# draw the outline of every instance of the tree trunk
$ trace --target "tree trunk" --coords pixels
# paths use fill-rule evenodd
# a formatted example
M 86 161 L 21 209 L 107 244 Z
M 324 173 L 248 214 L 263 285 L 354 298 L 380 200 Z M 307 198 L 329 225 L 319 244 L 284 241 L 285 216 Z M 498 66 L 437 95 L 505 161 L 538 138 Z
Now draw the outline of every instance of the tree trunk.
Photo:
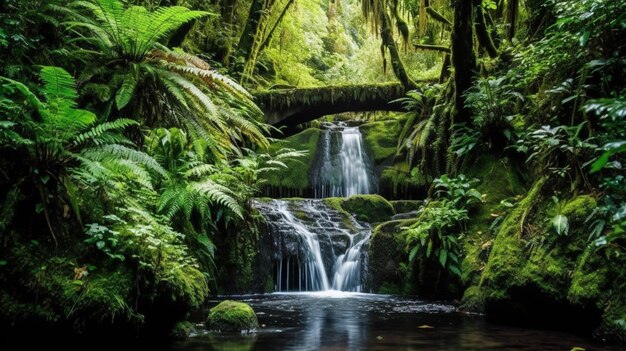
M 478 40 L 481 46 L 486 50 L 490 57 L 494 58 L 498 56 L 498 52 L 487 29 L 487 26 L 484 12 L 481 6 L 476 6 L 476 22 L 475 27 Z
M 272 37 L 274 32 L 276 29 L 280 24 L 286 13 L 290 7 L 294 2 L 294 0 L 289 0 L 285 7 L 283 9 L 277 20 L 274 24 L 272 28 L 264 39 L 263 43 L 262 43 L 260 48 L 259 51 L 262 52 L 269 43 Z
M 247 61 L 251 53 L 253 47 L 255 36 L 258 30 L 263 11 L 265 0 L 253 0 L 251 4 L 246 25 L 240 38 L 237 48 L 237 56 L 242 57 Z
M 392 35 L 391 22 L 390 18 L 386 10 L 382 10 L 381 13 L 381 35 L 383 46 L 389 50 L 393 72 L 405 89 L 410 90 L 415 89 L 416 85 L 410 78 L 407 73 L 402 62 L 394 40 Z
M 447 81 L 450 76 L 451 72 L 450 71 L 451 61 L 450 54 L 446 53 L 444 58 L 443 61 L 442 67 L 439 79 L 439 83 L 443 84 L 446 80 Z
M 465 106 L 465 99 L 463 95 L 472 85 L 476 71 L 476 56 L 473 48 L 474 44 L 474 36 L 473 13 L 474 5 L 472 0 L 458 0 L 455 5 L 454 10 L 455 14 L 454 17 L 452 41 L 452 63 L 455 70 L 455 79 L 456 91 L 455 102 L 457 113 L 457 122 L 469 122 L 470 116 L 470 112 Z
M 507 36 L 510 42 L 514 38 L 516 29 L 517 14 L 518 12 L 519 0 L 509 0 L 507 7 L 507 24 L 509 25 L 507 33 Z

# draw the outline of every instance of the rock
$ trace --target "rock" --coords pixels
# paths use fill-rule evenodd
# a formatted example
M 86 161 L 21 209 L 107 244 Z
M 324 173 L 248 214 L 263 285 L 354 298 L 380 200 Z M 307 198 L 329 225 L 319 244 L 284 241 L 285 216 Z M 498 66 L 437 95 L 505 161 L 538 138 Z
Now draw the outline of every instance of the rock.
M 395 201 L 390 201 L 396 213 L 400 214 L 419 210 L 423 206 L 428 202 L 424 200 L 393 200 Z
M 210 309 L 207 320 L 207 327 L 211 330 L 225 332 L 253 332 L 259 325 L 257 317 L 253 309 L 247 304 L 230 300 L 225 300 L 216 306 Z
M 341 206 L 344 210 L 355 215 L 358 220 L 373 223 L 388 221 L 395 213 L 391 204 L 384 198 L 378 195 L 368 194 L 362 195 L 354 195 L 342 201 Z
M 195 332 L 194 324 L 188 321 L 180 321 L 175 324 L 170 333 L 170 335 L 173 339 L 180 340 L 184 340 L 188 338 L 192 332 Z
M 420 213 L 420 211 L 416 210 L 414 211 L 413 211 L 402 213 L 397 214 L 391 217 L 391 220 L 413 219 L 416 219 Z

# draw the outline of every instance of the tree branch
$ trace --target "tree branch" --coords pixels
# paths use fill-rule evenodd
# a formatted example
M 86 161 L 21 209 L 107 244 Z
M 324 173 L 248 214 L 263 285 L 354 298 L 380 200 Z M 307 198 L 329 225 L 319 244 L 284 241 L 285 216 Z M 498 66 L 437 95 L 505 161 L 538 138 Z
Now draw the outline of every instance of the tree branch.
M 441 52 L 450 53 L 451 51 L 449 47 L 441 45 L 418 44 L 417 44 L 413 44 L 413 45 L 415 49 L 426 50 L 437 51 Z

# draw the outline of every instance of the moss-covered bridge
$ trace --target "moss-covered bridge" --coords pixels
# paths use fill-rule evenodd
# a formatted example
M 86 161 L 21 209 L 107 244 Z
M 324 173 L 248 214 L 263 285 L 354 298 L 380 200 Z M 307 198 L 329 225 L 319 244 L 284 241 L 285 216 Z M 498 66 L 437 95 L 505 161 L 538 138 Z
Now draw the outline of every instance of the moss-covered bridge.
M 278 127 L 285 126 L 292 128 L 299 124 L 317 119 L 323 116 L 346 112 L 377 111 L 402 111 L 400 103 L 389 103 L 404 96 L 406 91 L 401 84 L 378 84 L 372 85 L 326 86 L 326 87 L 278 89 L 266 91 L 259 91 L 254 93 L 257 103 L 265 114 L 267 123 Z

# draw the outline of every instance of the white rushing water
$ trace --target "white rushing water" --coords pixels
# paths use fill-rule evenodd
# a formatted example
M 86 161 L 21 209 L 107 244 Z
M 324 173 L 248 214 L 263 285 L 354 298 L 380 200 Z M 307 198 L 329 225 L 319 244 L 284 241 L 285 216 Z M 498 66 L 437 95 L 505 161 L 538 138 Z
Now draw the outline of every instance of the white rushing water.
M 311 179 L 314 189 L 315 198 L 334 197 L 345 197 L 358 194 L 368 194 L 373 192 L 373 178 L 369 169 L 368 158 L 363 146 L 362 135 L 358 127 L 348 127 L 343 123 L 336 124 L 327 124 L 324 130 L 318 147 L 316 163 L 312 172 Z
M 342 188 L 342 196 L 349 196 L 357 194 L 366 194 L 370 193 L 370 179 L 367 170 L 362 142 L 362 136 L 357 126 L 350 128 L 344 128 L 341 133 L 342 137 L 342 145 L 340 154 L 341 160 L 341 172 L 343 177 Z
M 275 291 L 322 291 L 335 290 L 359 292 L 363 291 L 362 273 L 366 261 L 363 248 L 371 235 L 371 230 L 350 217 L 337 211 L 320 200 L 309 199 L 307 200 L 272 200 L 268 202 L 255 202 L 255 206 L 267 220 L 274 245 L 274 263 Z

